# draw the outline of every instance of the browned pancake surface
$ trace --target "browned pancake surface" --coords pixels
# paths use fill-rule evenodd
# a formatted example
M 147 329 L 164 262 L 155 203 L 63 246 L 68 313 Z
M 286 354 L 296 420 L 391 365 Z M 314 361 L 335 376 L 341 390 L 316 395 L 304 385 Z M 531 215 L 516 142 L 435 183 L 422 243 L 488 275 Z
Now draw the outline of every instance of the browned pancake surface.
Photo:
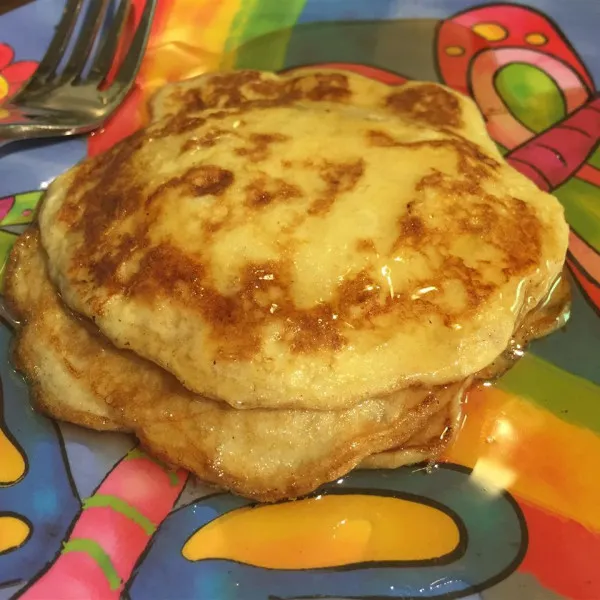
M 265 407 L 337 409 L 415 385 L 435 386 L 461 380 L 489 365 L 505 348 L 519 319 L 540 301 L 563 266 L 568 232 L 561 205 L 506 164 L 485 132 L 483 121 L 471 101 L 437 84 L 410 83 L 394 89 L 351 74 L 309 70 L 302 74 L 281 76 L 251 71 L 210 75 L 164 88 L 154 101 L 152 124 L 104 154 L 80 164 L 53 184 L 41 211 L 42 242 L 49 256 L 50 274 L 68 306 L 94 320 L 105 335 L 119 347 L 132 350 L 174 374 L 190 390 L 240 408 Z

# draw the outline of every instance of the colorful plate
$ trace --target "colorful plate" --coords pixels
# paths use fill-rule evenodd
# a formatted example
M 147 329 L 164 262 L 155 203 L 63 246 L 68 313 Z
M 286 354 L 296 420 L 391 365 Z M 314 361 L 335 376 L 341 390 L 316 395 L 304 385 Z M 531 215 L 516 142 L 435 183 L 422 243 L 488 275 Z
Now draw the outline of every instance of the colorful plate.
M 0 327 L 2 397 L 0 401 L 0 598 L 242 599 L 347 598 L 465 598 L 489 600 L 600 599 L 600 394 L 600 101 L 593 81 L 600 78 L 597 26 L 600 10 L 596 0 L 530 0 L 527 5 L 474 3 L 464 0 L 161 0 L 137 87 L 107 129 L 87 139 L 16 144 L 0 150 L 0 254 L 2 265 L 20 227 L 28 222 L 44 188 L 53 177 L 88 154 L 98 153 L 143 123 L 145 98 L 161 83 L 218 68 L 295 69 L 314 64 L 332 64 L 394 85 L 410 78 L 440 81 L 472 96 L 486 116 L 490 132 L 512 164 L 561 199 L 572 229 L 568 261 L 573 291 L 573 315 L 566 329 L 537 343 L 497 386 L 478 389 L 469 394 L 464 425 L 457 441 L 438 467 L 352 473 L 302 501 L 254 508 L 245 500 L 205 489 L 182 472 L 172 473 L 143 453 L 125 436 L 95 433 L 51 421 L 30 410 L 26 386 L 9 364 L 10 331 Z M 30 74 L 45 50 L 65 0 L 37 0 L 0 15 L 0 99 L 11 95 Z

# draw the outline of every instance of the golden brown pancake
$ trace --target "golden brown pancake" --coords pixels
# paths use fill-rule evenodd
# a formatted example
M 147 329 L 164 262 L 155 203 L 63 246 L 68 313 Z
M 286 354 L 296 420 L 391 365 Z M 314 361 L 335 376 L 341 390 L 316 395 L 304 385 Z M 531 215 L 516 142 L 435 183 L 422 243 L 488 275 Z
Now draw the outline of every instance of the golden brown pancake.
M 389 87 L 346 72 L 310 71 L 280 76 L 252 71 L 209 75 L 165 88 L 155 99 L 152 124 L 99 157 L 90 158 L 57 179 L 46 194 L 40 214 L 41 239 L 48 256 L 49 273 L 68 306 L 89 318 L 118 347 L 131 350 L 167 370 L 193 392 L 238 407 L 340 409 L 415 386 L 433 387 L 460 381 L 488 366 L 504 351 L 518 323 L 544 297 L 563 266 L 568 232 L 561 205 L 508 165 L 498 153 L 473 102 L 442 86 L 425 82 Z
M 430 419 L 441 412 L 448 403 L 458 402 L 462 386 L 456 385 L 432 391 L 414 389 L 397 393 L 388 398 L 367 400 L 347 410 L 329 411 L 252 409 L 242 411 L 188 392 L 171 374 L 131 352 L 117 349 L 91 323 L 77 317 L 63 305 L 48 277 L 37 230 L 32 228 L 15 243 L 7 272 L 6 293 L 14 314 L 21 322 L 14 348 L 15 365 L 27 376 L 36 406 L 53 417 L 95 429 L 133 432 L 152 454 L 170 464 L 188 469 L 205 481 L 248 497 L 266 501 L 297 497 L 313 490 L 321 484 L 343 475 L 373 453 L 397 447 L 426 427 L 431 430 Z
M 431 416 L 425 425 L 410 438 L 397 447 L 367 457 L 360 463 L 360 468 L 375 469 L 392 469 L 425 461 L 433 462 L 439 458 L 452 442 L 456 436 L 460 427 L 461 411 L 461 400 L 462 394 L 458 394 L 455 399 L 442 407 L 436 414 Z

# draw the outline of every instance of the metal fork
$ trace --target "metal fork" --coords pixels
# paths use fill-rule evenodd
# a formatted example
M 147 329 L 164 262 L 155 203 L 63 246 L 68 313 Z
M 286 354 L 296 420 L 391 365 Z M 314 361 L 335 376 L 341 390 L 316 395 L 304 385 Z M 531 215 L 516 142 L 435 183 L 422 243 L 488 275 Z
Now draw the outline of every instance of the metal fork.
M 120 0 L 112 19 L 107 19 L 108 9 L 115 5 L 114 0 L 68 0 L 54 36 L 34 75 L 3 109 L 10 114 L 0 122 L 0 144 L 19 139 L 64 136 L 88 132 L 100 126 L 118 107 L 133 84 L 144 53 L 157 0 L 147 0 L 126 55 L 115 75 L 107 85 L 103 85 L 114 61 L 125 24 L 132 7 L 132 0 Z M 81 14 L 81 24 L 76 39 L 74 33 Z

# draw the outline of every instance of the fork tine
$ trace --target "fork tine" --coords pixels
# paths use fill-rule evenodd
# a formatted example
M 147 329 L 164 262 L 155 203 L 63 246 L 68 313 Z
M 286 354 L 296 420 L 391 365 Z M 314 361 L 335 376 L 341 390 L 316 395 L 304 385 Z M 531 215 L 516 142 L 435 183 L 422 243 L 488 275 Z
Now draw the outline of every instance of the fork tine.
M 99 84 L 103 81 L 109 72 L 115 57 L 118 47 L 119 40 L 131 9 L 131 0 L 121 0 L 119 6 L 110 26 L 109 31 L 105 34 L 92 66 L 85 81 Z
M 21 95 L 38 87 L 44 83 L 50 76 L 54 76 L 67 47 L 82 7 L 83 5 L 83 0 L 68 0 L 65 6 L 62 17 L 56 28 L 55 33 L 44 56 L 40 62 L 33 76 L 16 96 L 13 101 Z
M 106 11 L 110 0 L 92 0 L 85 14 L 84 20 L 68 61 L 60 78 L 61 82 L 69 81 L 80 76 L 86 64 L 99 30 L 103 22 Z
M 146 2 L 137 28 L 126 56 L 121 65 L 114 79 L 111 89 L 117 86 L 120 88 L 119 93 L 125 93 L 129 88 L 134 80 L 142 60 L 147 41 L 149 36 L 157 0 L 146 0 Z

